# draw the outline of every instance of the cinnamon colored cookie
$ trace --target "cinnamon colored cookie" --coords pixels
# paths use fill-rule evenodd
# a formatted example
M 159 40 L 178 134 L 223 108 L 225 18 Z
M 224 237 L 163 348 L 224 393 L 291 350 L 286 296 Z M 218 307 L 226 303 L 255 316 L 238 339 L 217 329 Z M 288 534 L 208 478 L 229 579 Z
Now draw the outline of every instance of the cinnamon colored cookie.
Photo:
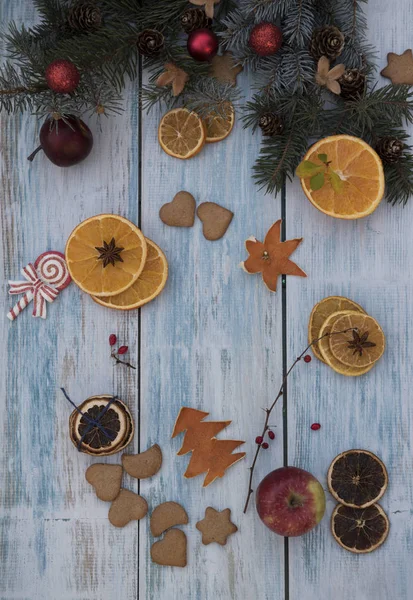
M 388 53 L 387 59 L 389 64 L 381 71 L 381 75 L 391 80 L 393 84 L 404 84 L 413 85 L 413 54 L 411 49 L 407 49 L 403 54 L 399 55 L 395 53 Z
M 122 467 L 119 465 L 113 465 L 96 463 L 90 466 L 86 471 L 85 475 L 86 479 L 94 488 L 98 498 L 104 501 L 113 501 L 118 496 L 121 487 L 122 473 Z
M 203 233 L 205 238 L 210 241 L 216 241 L 223 237 L 227 230 L 233 218 L 234 214 L 229 210 L 213 202 L 204 202 L 197 208 L 197 214 L 203 224 Z
M 145 479 L 153 476 L 160 470 L 162 463 L 162 451 L 158 444 L 155 444 L 144 452 L 133 455 L 122 454 L 122 465 L 126 472 L 131 476 L 138 479 Z
M 196 528 L 202 533 L 202 543 L 205 545 L 215 542 L 221 545 L 226 545 L 228 536 L 238 531 L 237 526 L 231 522 L 230 518 L 231 514 L 231 510 L 228 508 L 220 512 L 209 506 L 206 510 L 204 519 L 200 521 L 196 524 Z
M 177 525 L 188 524 L 188 516 L 184 508 L 178 503 L 170 501 L 161 504 L 156 507 L 152 513 L 150 523 L 151 532 L 153 536 L 158 537 L 166 530 Z
M 185 533 L 178 529 L 169 529 L 163 539 L 153 544 L 151 548 L 151 558 L 154 563 L 164 566 L 170 566 L 185 567 L 187 563 L 187 539 Z
M 161 219 L 166 225 L 176 227 L 192 227 L 194 223 L 196 204 L 194 197 L 189 193 L 185 191 L 180 191 L 175 196 L 171 202 L 162 206 L 159 213 Z
M 147 514 L 148 508 L 147 502 L 143 497 L 123 488 L 117 497 L 113 502 L 109 511 L 109 520 L 111 524 L 117 527 L 123 527 L 133 520 L 140 520 Z

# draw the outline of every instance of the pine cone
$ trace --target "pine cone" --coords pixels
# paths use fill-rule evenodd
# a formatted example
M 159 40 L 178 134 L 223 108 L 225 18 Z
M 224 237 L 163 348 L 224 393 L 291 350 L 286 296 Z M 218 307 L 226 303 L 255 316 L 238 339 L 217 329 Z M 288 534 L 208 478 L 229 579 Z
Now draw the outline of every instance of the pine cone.
M 326 56 L 330 60 L 334 60 L 342 53 L 344 46 L 344 35 L 336 26 L 324 26 L 314 30 L 312 36 L 309 50 L 314 60 L 318 61 L 322 56 Z
M 146 29 L 141 32 L 138 37 L 137 46 L 139 51 L 141 55 L 149 57 L 157 54 L 163 49 L 164 45 L 164 37 L 162 33 L 157 30 L 150 29 Z
M 208 18 L 203 8 L 190 8 L 185 11 L 181 16 L 181 25 L 184 31 L 188 34 L 192 33 L 195 30 L 203 28 L 208 28 L 212 25 L 212 20 Z
M 102 23 L 102 16 L 100 8 L 93 1 L 79 0 L 73 4 L 69 12 L 68 19 L 68 23 L 71 29 L 80 32 L 90 32 L 95 31 L 101 27 Z
M 265 136 L 269 136 L 273 137 L 281 134 L 284 129 L 284 125 L 282 119 L 277 115 L 273 113 L 265 113 L 260 117 L 259 122 L 259 126 Z
M 341 97 L 345 100 L 356 100 L 362 97 L 364 93 L 366 84 L 366 76 L 362 72 L 357 69 L 347 69 L 344 73 L 339 79 L 338 82 L 341 88 Z
M 376 150 L 381 159 L 386 163 L 396 163 L 402 156 L 404 147 L 404 143 L 396 138 L 387 137 L 379 139 L 376 145 Z

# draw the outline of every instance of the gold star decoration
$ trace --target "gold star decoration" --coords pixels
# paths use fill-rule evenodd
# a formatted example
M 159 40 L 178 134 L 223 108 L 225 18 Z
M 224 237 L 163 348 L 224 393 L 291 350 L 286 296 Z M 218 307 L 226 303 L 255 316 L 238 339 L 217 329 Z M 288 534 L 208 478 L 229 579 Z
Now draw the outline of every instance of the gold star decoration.
M 160 75 L 156 81 L 156 87 L 162 87 L 172 85 L 173 96 L 178 96 L 183 91 L 186 84 L 189 79 L 189 75 L 183 70 L 172 63 L 167 63 L 164 67 L 164 72 Z
M 393 53 L 388 53 L 387 57 L 388 65 L 381 71 L 381 75 L 391 80 L 393 84 L 404 84 L 413 85 L 413 57 L 412 50 L 409 49 L 400 55 Z
M 257 240 L 253 237 L 246 241 L 246 248 L 249 255 L 248 259 L 244 262 L 241 265 L 247 273 L 252 274 L 261 273 L 264 283 L 270 291 L 276 292 L 278 278 L 281 274 L 307 277 L 306 273 L 288 258 L 302 242 L 302 238 L 281 242 L 280 238 L 281 232 L 281 220 L 273 224 L 266 235 L 264 243 Z
M 235 87 L 237 80 L 237 76 L 244 68 L 240 65 L 236 65 L 234 58 L 231 52 L 226 52 L 221 56 L 215 56 L 212 61 L 209 75 L 215 78 L 225 84 L 229 84 Z
M 196 527 L 202 534 L 202 543 L 205 545 L 215 542 L 221 545 L 225 545 L 229 536 L 238 531 L 237 526 L 230 521 L 231 511 L 229 508 L 222 511 L 218 511 L 209 506 L 205 512 L 205 516 L 203 520 L 197 522 Z
M 219 3 L 221 1 L 219 0 L 190 0 L 190 3 L 194 5 L 201 6 L 205 6 L 205 12 L 208 17 L 212 19 L 214 16 L 214 5 Z
M 103 262 L 103 267 L 106 268 L 110 264 L 115 267 L 115 261 L 124 262 L 120 255 L 124 248 L 122 247 L 116 247 L 116 243 L 113 237 L 109 243 L 109 244 L 105 241 L 103 242 L 104 246 L 102 247 L 95 247 L 95 249 L 101 254 L 97 257 L 98 261 L 100 258 Z
M 323 56 L 319 59 L 318 66 L 316 76 L 316 82 L 319 86 L 326 87 L 328 90 L 337 95 L 340 95 L 341 91 L 341 86 L 337 80 L 344 74 L 345 70 L 345 64 L 339 64 L 334 67 L 330 70 L 330 62 L 328 58 Z

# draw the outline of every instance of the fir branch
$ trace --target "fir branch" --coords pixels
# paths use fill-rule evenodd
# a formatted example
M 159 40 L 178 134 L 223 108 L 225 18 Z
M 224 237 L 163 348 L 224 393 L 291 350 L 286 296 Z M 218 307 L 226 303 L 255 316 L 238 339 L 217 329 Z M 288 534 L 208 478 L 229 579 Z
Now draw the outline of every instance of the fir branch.
M 232 103 L 235 107 L 240 99 L 240 94 L 238 90 L 230 85 L 223 84 L 211 77 L 207 77 L 187 84 L 184 91 L 178 96 L 174 98 L 170 87 L 161 87 L 159 88 L 154 85 L 144 86 L 142 90 L 142 104 L 143 108 L 149 111 L 158 103 L 169 109 L 179 106 L 185 107 L 203 117 L 208 116 L 212 114 L 224 117 L 228 103 Z
M 399 203 L 405 205 L 409 199 L 413 194 L 413 155 L 411 147 L 406 147 L 402 157 L 397 162 L 389 164 L 384 164 L 384 169 L 386 184 L 386 198 L 389 203 L 393 205 Z
M 285 121 L 285 130 L 281 135 L 264 139 L 259 156 L 254 167 L 254 178 L 259 186 L 266 189 L 267 193 L 280 192 L 286 178 L 290 180 L 294 177 L 295 170 L 306 151 L 308 146 L 308 140 L 316 135 L 320 129 L 320 121 L 323 111 L 323 105 L 320 92 L 314 90 L 312 94 L 307 96 L 296 95 L 291 97 L 287 96 L 278 99 L 278 113 Z
M 239 4 L 241 12 L 247 16 L 245 17 L 252 19 L 255 23 L 259 23 L 266 21 L 274 22 L 279 18 L 283 17 L 286 12 L 292 8 L 295 0 L 240 0 Z
M 295 4 L 291 6 L 282 24 L 283 35 L 290 46 L 304 47 L 308 46 L 313 31 L 315 27 L 315 23 L 316 13 L 315 13 L 313 0 L 297 0 Z

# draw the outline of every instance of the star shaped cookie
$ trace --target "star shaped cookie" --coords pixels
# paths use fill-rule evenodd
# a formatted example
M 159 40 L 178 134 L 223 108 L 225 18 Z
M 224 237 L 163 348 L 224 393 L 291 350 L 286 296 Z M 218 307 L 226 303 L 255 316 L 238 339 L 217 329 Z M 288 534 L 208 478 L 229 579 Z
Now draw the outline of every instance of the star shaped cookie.
M 209 74 L 223 83 L 232 85 L 234 87 L 237 82 L 237 76 L 244 68 L 240 65 L 236 65 L 235 60 L 231 52 L 225 52 L 223 55 L 214 57 L 211 63 L 211 66 Z
M 221 545 L 225 545 L 229 536 L 238 531 L 237 526 L 231 522 L 230 518 L 231 514 L 231 510 L 228 508 L 222 511 L 218 511 L 209 506 L 205 512 L 205 516 L 203 520 L 197 522 L 196 527 L 202 534 L 202 543 L 205 545 L 215 542 Z
M 381 75 L 391 80 L 393 84 L 404 84 L 413 85 L 413 55 L 411 49 L 407 49 L 403 54 L 399 55 L 395 53 L 388 53 L 387 59 L 389 64 L 381 71 Z

